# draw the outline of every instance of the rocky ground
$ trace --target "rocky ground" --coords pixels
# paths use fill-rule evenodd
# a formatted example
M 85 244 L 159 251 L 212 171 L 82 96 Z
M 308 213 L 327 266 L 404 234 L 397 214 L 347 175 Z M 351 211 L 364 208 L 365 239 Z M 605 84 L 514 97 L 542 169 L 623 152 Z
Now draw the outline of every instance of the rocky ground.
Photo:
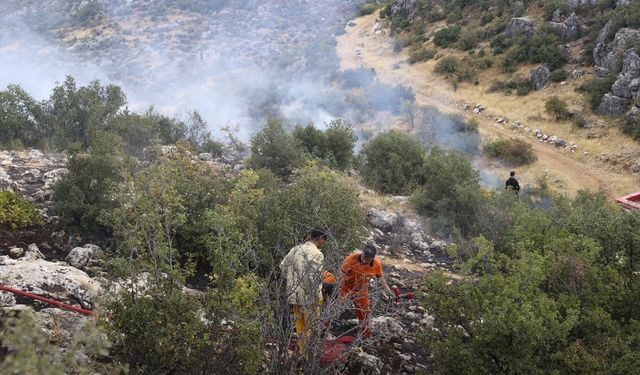
M 31 231 L 4 233 L 0 242 L 0 284 L 87 309 L 99 309 L 110 287 L 103 275 L 102 250 L 94 244 L 83 244 L 80 239 L 56 228 L 56 216 L 47 216 L 47 223 L 42 227 Z M 372 293 L 374 338 L 367 340 L 358 340 L 349 347 L 342 361 L 338 361 L 334 366 L 347 366 L 349 373 L 416 373 L 426 368 L 428 355 L 417 340 L 415 334 L 431 326 L 434 318 L 427 313 L 417 300 L 399 299 L 398 304 L 381 300 L 378 293 Z M 391 197 L 397 210 L 385 209 L 372 206 L 368 208 L 366 217 L 368 233 L 366 241 L 375 245 L 378 249 L 389 284 L 397 287 L 404 293 L 411 291 L 418 295 L 424 273 L 434 269 L 449 270 L 451 262 L 445 253 L 446 243 L 431 236 L 425 224 L 402 208 L 407 205 L 407 197 Z M 45 216 L 51 206 L 51 186 L 65 171 L 66 156 L 62 154 L 47 155 L 37 150 L 22 151 L 5 151 L 0 153 L 0 182 L 3 188 L 16 191 L 39 206 Z M 6 311 L 30 309 L 36 312 L 37 319 L 51 339 L 63 347 L 73 334 L 79 330 L 89 318 L 77 313 L 56 308 L 46 304 L 6 292 L 0 292 L 0 308 Z M 242 168 L 240 156 L 231 146 L 222 157 L 214 158 L 210 154 L 191 155 L 194 163 L 207 163 L 211 168 L 234 174 Z M 338 318 L 332 319 L 332 334 L 336 336 L 357 333 L 357 323 L 352 313 L 344 312 Z M 161 152 L 163 157 L 169 157 L 176 149 L 166 145 Z M 362 195 L 373 195 L 372 191 L 362 188 Z

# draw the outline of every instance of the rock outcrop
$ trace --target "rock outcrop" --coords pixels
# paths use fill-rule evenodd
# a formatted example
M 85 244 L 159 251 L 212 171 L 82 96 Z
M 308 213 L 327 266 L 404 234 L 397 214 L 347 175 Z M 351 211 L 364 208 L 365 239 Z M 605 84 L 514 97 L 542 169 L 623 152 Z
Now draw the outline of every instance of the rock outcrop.
M 621 115 L 625 113 L 635 97 L 638 105 L 637 99 L 640 87 L 640 57 L 635 50 L 631 49 L 624 52 L 622 69 L 616 80 L 612 85 L 610 93 L 605 94 L 597 110 L 601 114 L 609 116 Z
M 92 308 L 101 291 L 101 285 L 82 271 L 63 262 L 50 262 L 43 259 L 36 259 L 25 256 L 15 260 L 5 256 L 0 256 L 0 283 L 21 290 L 53 298 L 59 301 L 71 303 L 79 303 L 86 308 Z M 16 298 L 12 295 L 2 297 L 4 306 L 12 306 L 16 304 Z
M 511 37 L 517 34 L 522 34 L 528 36 L 532 36 L 535 31 L 535 27 L 534 23 L 532 19 L 528 17 L 514 17 L 507 24 L 505 32 L 506 36 Z
M 553 29 L 556 34 L 560 37 L 562 43 L 568 43 L 576 40 L 580 38 L 582 34 L 582 28 L 576 15 L 573 13 L 563 22 L 560 21 L 559 16 L 557 18 L 554 12 L 554 17 L 551 22 L 548 22 L 547 25 Z
M 549 82 L 551 75 L 550 69 L 545 65 L 541 66 L 530 70 L 530 78 L 534 85 L 535 90 L 539 90 L 545 87 Z

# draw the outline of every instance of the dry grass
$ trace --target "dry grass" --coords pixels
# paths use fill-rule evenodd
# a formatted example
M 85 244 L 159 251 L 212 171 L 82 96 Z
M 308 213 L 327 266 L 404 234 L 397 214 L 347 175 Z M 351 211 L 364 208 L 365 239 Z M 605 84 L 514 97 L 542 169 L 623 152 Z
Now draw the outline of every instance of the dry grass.
M 457 104 L 466 101 L 472 104 L 481 104 L 486 107 L 485 117 L 479 117 L 483 137 L 516 137 L 532 143 L 540 161 L 527 167 L 517 169 L 521 178 L 532 183 L 545 176 L 555 190 L 572 195 L 580 189 L 592 190 L 602 188 L 611 196 L 620 195 L 640 188 L 640 176 L 634 176 L 624 169 L 624 162 L 615 164 L 603 163 L 601 159 L 622 154 L 627 156 L 627 162 L 640 158 L 640 145 L 621 133 L 615 126 L 612 120 L 593 115 L 579 93 L 575 93 L 575 87 L 592 77 L 593 71 L 580 67 L 586 74 L 582 78 L 565 84 L 553 83 L 541 91 L 533 92 L 527 96 L 506 96 L 500 93 L 487 93 L 487 89 L 497 80 L 507 81 L 518 75 L 528 77 L 532 65 L 520 67 L 515 73 L 509 74 L 502 72 L 496 60 L 496 67 L 479 72 L 478 85 L 466 83 L 458 84 L 457 91 L 445 78 L 432 74 L 437 59 L 411 65 L 407 64 L 406 50 L 397 54 L 392 51 L 391 39 L 386 34 L 375 34 L 371 31 L 376 21 L 376 14 L 356 19 L 357 26 L 348 29 L 346 34 L 338 38 L 338 51 L 343 69 L 362 67 L 375 68 L 379 81 L 390 84 L 402 84 L 413 88 L 419 105 L 434 105 L 447 112 L 458 112 Z M 544 133 L 556 135 L 568 141 L 578 143 L 578 149 L 575 153 L 536 142 L 532 135 L 519 131 L 512 131 L 508 125 L 501 129 L 496 129 L 493 116 L 506 116 L 511 121 L 517 120 L 531 129 L 540 128 Z M 544 113 L 544 102 L 553 94 L 568 102 L 569 110 L 581 113 L 594 128 L 590 129 L 576 129 L 568 122 L 558 122 Z M 489 169 L 504 173 L 505 168 L 490 164 Z M 449 49 L 445 52 L 463 57 L 466 53 Z

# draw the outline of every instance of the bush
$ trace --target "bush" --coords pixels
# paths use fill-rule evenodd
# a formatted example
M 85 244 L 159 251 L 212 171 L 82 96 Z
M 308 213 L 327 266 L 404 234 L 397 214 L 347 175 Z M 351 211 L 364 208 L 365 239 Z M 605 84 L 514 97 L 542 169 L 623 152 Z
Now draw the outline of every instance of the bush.
M 119 140 L 114 134 L 104 133 L 91 139 L 89 153 L 72 152 L 68 165 L 69 172 L 54 186 L 54 211 L 61 217 L 63 223 L 80 229 L 88 234 L 100 235 L 106 228 L 98 222 L 98 216 L 102 210 L 113 208 L 116 204 L 111 198 L 111 194 L 116 186 L 123 181 L 126 175 L 127 162 L 122 152 Z
M 437 51 L 424 47 L 421 48 L 412 52 L 409 57 L 408 61 L 411 65 L 418 62 L 427 61 L 431 59 L 435 56 L 436 52 Z
M 554 82 L 561 82 L 566 80 L 568 75 L 568 73 L 563 69 L 559 69 L 555 70 L 551 73 L 550 80 Z
M 355 145 L 356 137 L 353 132 L 351 125 L 340 120 L 334 120 L 329 125 L 326 131 L 323 132 L 310 123 L 305 127 L 296 126 L 293 133 L 294 138 L 300 141 L 302 146 L 310 156 L 326 162 L 337 169 L 343 170 L 349 168 L 352 164 L 354 157 L 353 149 Z
M 227 294 L 215 289 L 198 298 L 184 292 L 180 284 L 165 279 L 161 283 L 152 282 L 147 288 L 133 292 L 124 290 L 110 304 L 109 332 L 117 350 L 114 354 L 121 361 L 128 364 L 138 374 L 206 373 L 213 369 L 226 374 L 249 374 L 258 372 L 259 365 L 262 361 L 260 332 L 257 323 L 248 319 L 255 311 L 256 289 L 255 282 L 248 295 L 242 295 L 245 288 L 234 284 L 234 291 Z M 247 309 L 246 298 L 254 304 L 253 309 Z
M 434 72 L 440 74 L 447 76 L 453 75 L 458 72 L 461 68 L 461 64 L 459 59 L 453 56 L 446 56 L 438 61 L 434 68 Z
M 17 193 L 10 191 L 0 191 L 0 228 L 3 228 L 13 230 L 42 223 L 42 216 L 33 204 L 21 198 Z
M 637 140 L 640 140 L 640 117 L 636 116 L 636 117 L 627 116 L 622 123 L 622 131 Z
M 557 120 L 564 120 L 571 117 L 571 113 L 567 110 L 567 106 L 566 102 L 555 96 L 550 97 L 545 103 L 545 111 L 549 114 L 553 114 Z
M 611 87 L 617 78 L 615 75 L 609 75 L 601 79 L 599 78 L 594 78 L 588 82 L 578 87 L 578 91 L 582 92 L 582 93 L 594 111 L 601 103 L 603 95 L 610 91 Z
M 361 151 L 362 165 L 360 170 L 365 183 L 379 192 L 395 194 L 409 194 L 420 182 L 420 167 L 424 158 L 424 151 L 419 141 L 408 135 L 396 130 L 392 130 L 380 134 L 366 144 Z
M 507 140 L 500 140 L 489 143 L 484 146 L 484 150 L 489 156 L 500 159 L 506 162 L 517 166 L 522 165 L 530 164 L 536 161 L 537 157 L 535 155 L 530 144 L 520 140 L 512 139 Z
M 374 3 L 363 3 L 358 5 L 358 8 L 360 16 L 363 16 L 368 15 L 373 13 L 378 9 L 379 5 Z
M 423 183 L 411 197 L 411 202 L 418 212 L 435 218 L 444 229 L 458 228 L 464 233 L 471 232 L 475 224 L 482 196 L 478 185 L 478 173 L 473 168 L 469 160 L 453 151 L 445 151 L 436 146 L 432 149 L 430 154 L 425 160 L 420 170 Z
M 464 51 L 468 51 L 474 49 L 477 45 L 480 40 L 480 36 L 478 30 L 473 29 L 471 30 L 467 30 L 461 33 L 458 41 L 457 48 Z
M 331 165 L 341 170 L 346 170 L 352 166 L 354 159 L 354 149 L 357 138 L 353 132 L 352 125 L 341 120 L 334 120 L 329 125 L 329 126 L 325 132 L 326 139 L 327 157 L 330 161 Z
M 281 120 L 270 119 L 264 128 L 251 139 L 251 156 L 248 162 L 248 167 L 256 169 L 265 168 L 270 170 L 278 176 L 286 178 L 297 168 L 301 167 L 305 160 L 304 152 L 300 143 L 294 136 L 290 135 L 285 131 Z
M 567 2 L 563 0 L 546 0 L 543 5 L 544 17 L 545 21 L 551 21 L 553 14 L 556 10 L 560 10 L 561 14 L 566 15 L 569 10 L 569 6 Z
M 575 114 L 571 116 L 571 120 L 573 125 L 579 128 L 585 128 L 589 125 L 588 124 L 585 118 L 579 114 Z
M 0 146 L 9 148 L 30 147 L 39 146 L 49 133 L 49 128 L 45 125 L 44 116 L 45 108 L 19 86 L 15 85 L 8 85 L 6 90 L 0 91 L 0 127 Z
M 435 45 L 442 48 L 446 48 L 450 46 L 458 40 L 461 32 L 461 28 L 457 25 L 453 25 L 439 30 L 434 34 L 434 41 Z

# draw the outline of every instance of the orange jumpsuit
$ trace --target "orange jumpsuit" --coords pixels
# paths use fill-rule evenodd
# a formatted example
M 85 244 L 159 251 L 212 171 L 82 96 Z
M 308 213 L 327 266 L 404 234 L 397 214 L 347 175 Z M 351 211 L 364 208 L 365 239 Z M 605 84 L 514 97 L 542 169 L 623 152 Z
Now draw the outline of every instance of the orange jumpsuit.
M 349 298 L 354 302 L 355 314 L 361 326 L 363 336 L 368 337 L 371 335 L 368 325 L 368 321 L 370 313 L 368 294 L 368 287 L 370 279 L 375 276 L 377 278 L 382 277 L 383 273 L 381 263 L 376 257 L 371 261 L 367 263 L 361 263 L 360 258 L 361 252 L 355 252 L 345 258 L 342 264 L 341 269 L 343 275 L 340 288 L 340 296 L 342 299 Z

